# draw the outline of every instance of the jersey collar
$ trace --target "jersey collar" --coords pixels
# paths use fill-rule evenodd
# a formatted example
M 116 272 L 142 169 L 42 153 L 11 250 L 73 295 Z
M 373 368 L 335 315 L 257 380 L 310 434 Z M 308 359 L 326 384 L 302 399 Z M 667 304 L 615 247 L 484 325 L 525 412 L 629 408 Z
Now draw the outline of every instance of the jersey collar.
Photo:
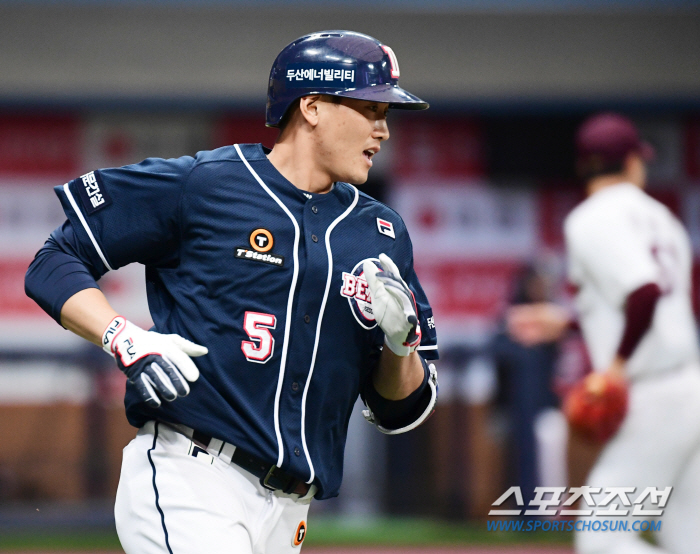
M 285 188 L 291 189 L 293 194 L 304 201 L 312 200 L 317 203 L 325 202 L 331 198 L 335 198 L 345 207 L 349 206 L 354 200 L 354 186 L 350 184 L 342 182 L 336 182 L 332 184 L 331 190 L 323 194 L 307 192 L 300 189 L 284 177 L 267 158 L 267 154 L 272 151 L 260 143 L 256 144 L 258 157 L 256 156 L 261 162 L 265 163 L 268 169 L 268 173 L 273 174 L 278 181 L 284 184 Z

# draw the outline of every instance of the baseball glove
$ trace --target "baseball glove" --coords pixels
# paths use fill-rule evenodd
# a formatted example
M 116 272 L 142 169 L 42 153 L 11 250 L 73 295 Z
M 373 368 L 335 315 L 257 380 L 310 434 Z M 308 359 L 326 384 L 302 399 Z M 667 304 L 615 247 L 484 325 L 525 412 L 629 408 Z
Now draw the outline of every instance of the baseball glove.
M 598 443 L 603 443 L 610 439 L 618 430 L 627 412 L 628 402 L 628 386 L 624 377 L 608 372 L 603 373 L 591 373 L 574 385 L 564 399 L 563 409 L 573 431 L 591 441 Z

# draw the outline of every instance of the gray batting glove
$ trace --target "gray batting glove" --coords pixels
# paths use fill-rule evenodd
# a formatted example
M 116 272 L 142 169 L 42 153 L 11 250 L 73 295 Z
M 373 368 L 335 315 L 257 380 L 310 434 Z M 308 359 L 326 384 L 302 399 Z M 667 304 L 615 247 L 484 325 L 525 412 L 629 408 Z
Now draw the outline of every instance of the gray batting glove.
M 385 342 L 391 351 L 400 356 L 408 356 L 421 342 L 421 332 L 417 316 L 417 309 L 413 295 L 406 283 L 402 279 L 396 265 L 387 255 L 382 253 L 378 256 L 383 270 L 380 270 L 375 263 L 370 260 L 364 262 L 363 266 L 364 276 L 370 289 L 372 310 L 376 321 L 385 334 Z
M 144 330 L 122 317 L 117 315 L 109 324 L 102 337 L 103 350 L 110 354 L 116 359 L 118 367 L 124 372 L 131 383 L 135 385 L 142 398 L 149 406 L 157 408 L 161 405 L 161 398 L 169 402 L 188 395 L 190 391 L 188 382 L 195 382 L 199 376 L 199 371 L 191 358 L 208 354 L 208 348 L 196 344 L 176 334 L 165 335 Z

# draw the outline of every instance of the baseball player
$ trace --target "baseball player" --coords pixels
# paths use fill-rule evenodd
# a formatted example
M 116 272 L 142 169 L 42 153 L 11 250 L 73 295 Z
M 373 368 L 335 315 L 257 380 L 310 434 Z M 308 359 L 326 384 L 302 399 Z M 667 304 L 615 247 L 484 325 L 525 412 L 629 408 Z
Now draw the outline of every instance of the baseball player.
M 576 537 L 576 550 L 581 554 L 602 554 L 683 553 L 696 552 L 700 543 L 700 508 L 700 371 L 696 327 L 691 305 L 691 246 L 686 231 L 668 209 L 643 192 L 646 180 L 646 163 L 654 156 L 651 146 L 641 141 L 633 124 L 621 115 L 607 113 L 594 116 L 584 123 L 577 134 L 578 171 L 586 182 L 588 198 L 568 215 L 564 227 L 569 263 L 569 280 L 577 287 L 576 304 L 580 325 L 595 370 L 624 376 L 630 388 L 628 413 L 614 436 L 605 445 L 588 478 L 588 486 L 604 489 L 608 487 L 629 487 L 625 496 L 634 501 L 648 487 L 673 487 L 672 496 L 667 500 L 656 548 L 642 539 L 633 524 L 643 519 L 620 497 L 599 509 L 628 524 L 628 532 L 594 532 L 582 526 Z M 539 333 L 544 337 L 560 335 L 569 322 L 564 313 L 552 305 L 511 313 L 511 330 L 531 343 Z M 600 504 L 609 495 L 602 493 L 594 495 Z
M 281 129 L 272 151 L 259 144 L 237 144 L 176 159 L 148 159 L 136 165 L 92 171 L 56 189 L 68 219 L 50 237 L 27 271 L 26 290 L 58 323 L 103 348 L 128 377 L 125 405 L 128 421 L 140 431 L 125 449 L 115 509 L 117 532 L 128 554 L 203 552 L 278 553 L 298 551 L 305 537 L 309 501 L 338 495 L 349 418 L 358 394 L 366 401 L 366 417 L 384 433 L 402 433 L 420 425 L 433 411 L 437 397 L 436 371 L 427 361 L 438 357 L 432 311 L 414 272 L 410 239 L 399 215 L 348 183 L 363 184 L 383 141 L 389 138 L 387 109 L 427 109 L 429 104 L 399 87 L 399 64 L 391 48 L 368 36 L 346 30 L 308 34 L 287 45 L 277 57 L 270 73 L 266 114 L 267 125 Z M 95 282 L 105 273 L 136 261 L 145 266 L 149 306 L 155 326 L 146 331 L 113 310 Z

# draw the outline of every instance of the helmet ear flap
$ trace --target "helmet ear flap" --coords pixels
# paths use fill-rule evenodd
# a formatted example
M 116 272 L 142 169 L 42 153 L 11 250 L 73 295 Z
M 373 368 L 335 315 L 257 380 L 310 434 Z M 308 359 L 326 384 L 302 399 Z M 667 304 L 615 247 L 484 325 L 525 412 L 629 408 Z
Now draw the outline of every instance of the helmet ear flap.
M 291 102 L 282 116 L 277 126 L 281 134 L 289 124 L 295 112 L 299 109 L 299 105 L 301 98 L 297 98 Z

